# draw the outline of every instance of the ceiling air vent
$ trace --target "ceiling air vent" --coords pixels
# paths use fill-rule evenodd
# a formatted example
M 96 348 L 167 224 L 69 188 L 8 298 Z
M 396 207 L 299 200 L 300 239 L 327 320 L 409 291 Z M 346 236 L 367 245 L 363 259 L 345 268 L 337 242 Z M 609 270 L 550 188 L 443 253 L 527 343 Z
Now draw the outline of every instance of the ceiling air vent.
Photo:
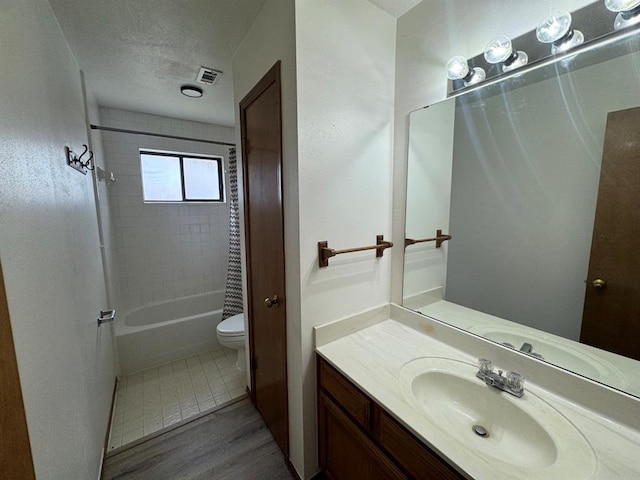
M 205 67 L 201 67 L 196 79 L 198 82 L 209 85 L 214 85 L 219 77 L 224 72 Z

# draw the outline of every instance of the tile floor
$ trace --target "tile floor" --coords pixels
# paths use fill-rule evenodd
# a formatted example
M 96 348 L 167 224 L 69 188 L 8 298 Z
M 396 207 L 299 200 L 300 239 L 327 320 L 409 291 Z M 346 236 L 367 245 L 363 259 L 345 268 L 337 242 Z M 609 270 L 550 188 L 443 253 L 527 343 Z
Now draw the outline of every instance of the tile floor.
M 119 380 L 116 396 L 109 445 L 109 451 L 120 447 L 220 405 L 245 394 L 246 374 L 235 367 L 236 351 L 224 347 L 213 350 L 126 376 Z

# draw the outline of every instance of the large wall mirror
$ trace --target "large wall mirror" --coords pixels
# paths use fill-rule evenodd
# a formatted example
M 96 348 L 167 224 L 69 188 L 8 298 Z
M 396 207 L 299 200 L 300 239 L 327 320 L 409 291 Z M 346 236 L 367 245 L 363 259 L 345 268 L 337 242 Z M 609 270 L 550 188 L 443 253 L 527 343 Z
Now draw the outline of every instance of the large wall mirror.
M 640 35 L 631 35 L 493 84 L 411 113 L 410 122 L 407 190 L 406 239 L 421 240 L 435 237 L 436 229 L 452 236 L 436 248 L 436 241 L 406 242 L 403 303 L 407 307 L 500 344 L 640 397 L 640 107 Z

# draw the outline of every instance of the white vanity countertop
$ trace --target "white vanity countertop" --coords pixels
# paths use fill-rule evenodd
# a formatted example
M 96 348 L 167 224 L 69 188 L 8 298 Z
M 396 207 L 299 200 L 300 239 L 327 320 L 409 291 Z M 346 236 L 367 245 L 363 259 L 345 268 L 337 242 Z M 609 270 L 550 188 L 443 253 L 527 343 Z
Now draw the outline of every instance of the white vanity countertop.
M 510 465 L 511 473 L 501 472 L 494 459 L 487 459 L 465 447 L 452 436 L 436 428 L 404 397 L 399 379 L 400 370 L 407 362 L 422 357 L 443 357 L 476 364 L 478 360 L 430 336 L 434 328 L 426 322 L 415 328 L 390 318 L 317 347 L 316 351 L 410 430 L 470 478 L 478 480 L 535 479 L 544 478 L 543 472 L 530 469 L 517 470 L 517 476 Z M 525 379 L 525 390 L 542 398 L 568 419 L 582 434 L 593 449 L 596 459 L 596 466 L 592 475 L 586 478 L 602 480 L 640 478 L 640 432 L 612 421 L 527 382 L 526 371 L 522 373 Z M 562 480 L 580 480 L 569 475 Z M 496 366 L 508 370 L 508 364 Z

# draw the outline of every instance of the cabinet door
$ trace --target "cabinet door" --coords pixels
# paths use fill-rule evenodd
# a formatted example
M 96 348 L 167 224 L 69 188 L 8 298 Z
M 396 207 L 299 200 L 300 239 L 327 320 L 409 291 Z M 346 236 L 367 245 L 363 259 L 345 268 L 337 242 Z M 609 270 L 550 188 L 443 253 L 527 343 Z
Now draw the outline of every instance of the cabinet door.
M 414 478 L 418 480 L 461 480 L 465 478 L 418 440 L 380 407 L 376 406 L 374 410 L 373 435 L 378 442 L 391 456 L 400 465 Z
M 408 479 L 351 420 L 324 394 L 320 392 L 319 399 L 319 439 L 320 465 L 329 480 L 354 480 L 358 479 L 377 480 L 403 480 Z

